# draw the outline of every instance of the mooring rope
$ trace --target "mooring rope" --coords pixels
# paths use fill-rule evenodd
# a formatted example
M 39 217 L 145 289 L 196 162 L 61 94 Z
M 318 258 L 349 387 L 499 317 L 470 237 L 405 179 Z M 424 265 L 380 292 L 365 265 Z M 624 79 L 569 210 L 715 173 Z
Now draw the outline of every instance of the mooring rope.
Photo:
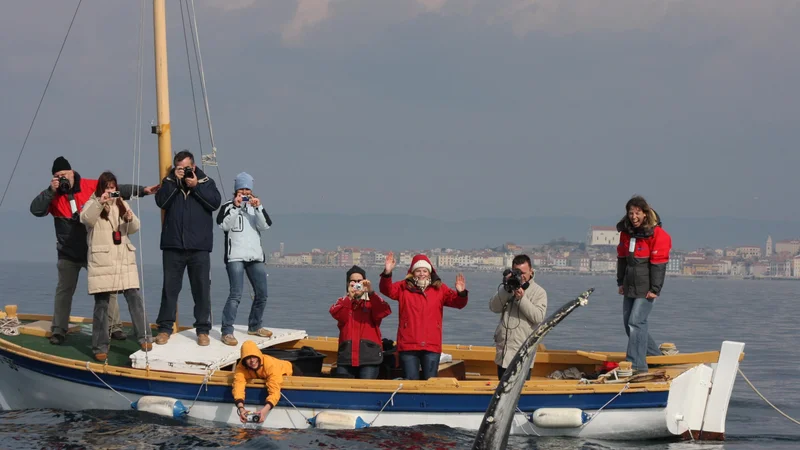
M 123 394 L 119 392 L 116 390 L 101 378 L 97 374 L 96 372 L 91 369 L 89 360 L 86 363 L 86 369 L 89 371 L 100 381 L 107 387 L 114 392 L 119 395 L 123 398 L 127 400 L 129 404 L 133 404 L 133 402 L 127 397 Z
M 630 387 L 630 383 L 626 383 L 620 391 L 611 399 L 607 402 L 599 409 L 595 412 L 587 422 L 581 425 L 581 427 L 585 427 L 599 415 L 603 410 L 605 408 L 620 396 L 625 391 Z
M 397 388 L 391 395 L 389 399 L 387 401 L 383 406 L 377 415 L 373 419 L 369 424 L 369 426 L 373 426 L 372 425 L 377 419 L 386 407 L 388 405 L 391 403 L 393 404 L 393 399 L 396 394 L 402 389 L 403 385 L 401 382 Z
M 0 319 L 0 334 L 8 336 L 16 336 L 20 334 L 18 329 L 21 324 L 17 317 L 7 318 Z
M 740 368 L 737 368 L 738 372 L 743 378 L 748 385 L 752 388 L 755 393 L 771 407 L 780 414 L 795 424 L 800 425 L 800 421 L 797 420 L 791 417 L 782 411 L 761 394 L 759 391 L 747 377 L 743 373 Z

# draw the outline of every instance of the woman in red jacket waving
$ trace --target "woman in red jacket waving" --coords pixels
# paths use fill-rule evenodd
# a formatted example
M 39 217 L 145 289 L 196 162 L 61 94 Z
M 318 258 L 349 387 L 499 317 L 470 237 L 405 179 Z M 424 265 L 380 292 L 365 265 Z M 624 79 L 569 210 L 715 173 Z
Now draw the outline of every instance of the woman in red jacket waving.
M 619 294 L 624 296 L 623 311 L 623 319 L 626 333 L 629 337 L 626 356 L 626 360 L 631 362 L 634 373 L 647 372 L 648 368 L 646 360 L 646 355 L 662 355 L 648 331 L 647 318 L 653 307 L 654 302 L 659 295 L 664 281 L 671 248 L 671 237 L 663 230 L 659 217 L 642 196 L 634 196 L 626 204 L 626 215 L 617 225 L 617 229 L 620 233 L 620 241 L 618 247 L 617 280 Z
M 398 301 L 400 310 L 397 337 L 397 346 L 404 373 L 404 378 L 410 380 L 420 379 L 420 364 L 422 368 L 422 379 L 426 380 L 437 375 L 441 351 L 442 337 L 443 306 L 461 309 L 465 307 L 468 301 L 468 292 L 465 287 L 465 278 L 460 272 L 457 276 L 454 290 L 445 285 L 438 276 L 430 261 L 425 255 L 419 254 L 413 257 L 411 264 L 405 279 L 392 283 L 392 271 L 396 264 L 393 253 L 389 252 L 386 258 L 385 267 L 380 280 L 380 292 L 388 297 Z
M 355 264 L 347 273 L 347 295 L 338 299 L 330 309 L 330 313 L 337 322 L 340 330 L 336 374 L 363 379 L 376 379 L 379 372 L 379 365 L 383 362 L 382 341 L 380 326 L 381 320 L 391 314 L 390 306 L 373 291 L 370 282 L 365 278 L 366 272 Z

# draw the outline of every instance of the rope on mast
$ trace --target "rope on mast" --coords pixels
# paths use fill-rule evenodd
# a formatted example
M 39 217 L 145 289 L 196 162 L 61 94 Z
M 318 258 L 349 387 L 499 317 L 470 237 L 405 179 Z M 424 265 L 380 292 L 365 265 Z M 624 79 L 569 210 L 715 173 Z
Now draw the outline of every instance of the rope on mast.
M 37 117 L 50 84 L 71 30 L 83 0 L 79 0 L 72 18 L 51 71 L 35 112 L 27 133 L 20 150 L 10 176 L 2 196 L 0 199 L 0 208 L 3 203 L 17 168 L 20 160 L 32 131 L 34 125 Z

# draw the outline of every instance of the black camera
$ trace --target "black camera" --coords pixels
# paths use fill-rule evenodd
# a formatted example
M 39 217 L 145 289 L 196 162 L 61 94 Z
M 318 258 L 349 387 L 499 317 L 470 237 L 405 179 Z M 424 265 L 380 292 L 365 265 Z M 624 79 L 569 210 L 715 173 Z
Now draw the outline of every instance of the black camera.
M 113 191 L 109 193 L 109 197 L 112 198 L 119 198 L 120 196 L 120 192 L 118 191 Z
M 522 273 L 520 269 L 515 268 L 513 269 L 506 269 L 503 273 L 503 287 L 505 291 L 510 293 L 520 288 L 525 289 L 529 286 L 529 283 L 523 281 L 522 277 Z
M 69 180 L 65 177 L 61 175 L 58 179 L 59 183 L 58 192 L 65 194 L 71 191 L 71 187 Z
M 194 178 L 194 174 L 193 169 L 191 166 L 184 168 L 184 178 Z

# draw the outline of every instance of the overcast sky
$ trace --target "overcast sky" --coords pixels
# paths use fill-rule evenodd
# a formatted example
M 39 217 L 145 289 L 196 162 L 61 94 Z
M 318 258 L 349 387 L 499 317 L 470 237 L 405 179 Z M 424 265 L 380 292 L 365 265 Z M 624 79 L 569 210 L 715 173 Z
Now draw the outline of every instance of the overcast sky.
M 798 201 L 800 93 L 800 2 L 764 0 L 301 0 L 295 1 L 197 0 L 200 38 L 224 188 L 230 194 L 234 175 L 244 169 L 256 177 L 256 189 L 274 215 L 305 212 L 402 213 L 445 219 L 571 215 L 597 217 L 622 214 L 625 201 L 634 193 L 644 194 L 665 217 L 736 217 L 800 220 Z M 104 168 L 116 171 L 123 182 L 131 180 L 139 2 L 87 0 L 83 3 L 3 209 L 26 209 L 31 198 L 48 183 L 53 158 L 65 155 L 82 175 L 95 178 Z M 0 68 L 2 72 L 0 126 L 3 143 L 0 185 L 5 186 L 77 1 L 29 0 L 4 3 L 0 23 Z M 178 3 L 168 0 L 173 149 L 199 150 Z M 143 173 L 148 182 L 157 182 L 156 137 L 149 134 L 149 121 L 156 117 L 152 51 L 151 2 L 147 2 L 144 117 L 145 123 Z

